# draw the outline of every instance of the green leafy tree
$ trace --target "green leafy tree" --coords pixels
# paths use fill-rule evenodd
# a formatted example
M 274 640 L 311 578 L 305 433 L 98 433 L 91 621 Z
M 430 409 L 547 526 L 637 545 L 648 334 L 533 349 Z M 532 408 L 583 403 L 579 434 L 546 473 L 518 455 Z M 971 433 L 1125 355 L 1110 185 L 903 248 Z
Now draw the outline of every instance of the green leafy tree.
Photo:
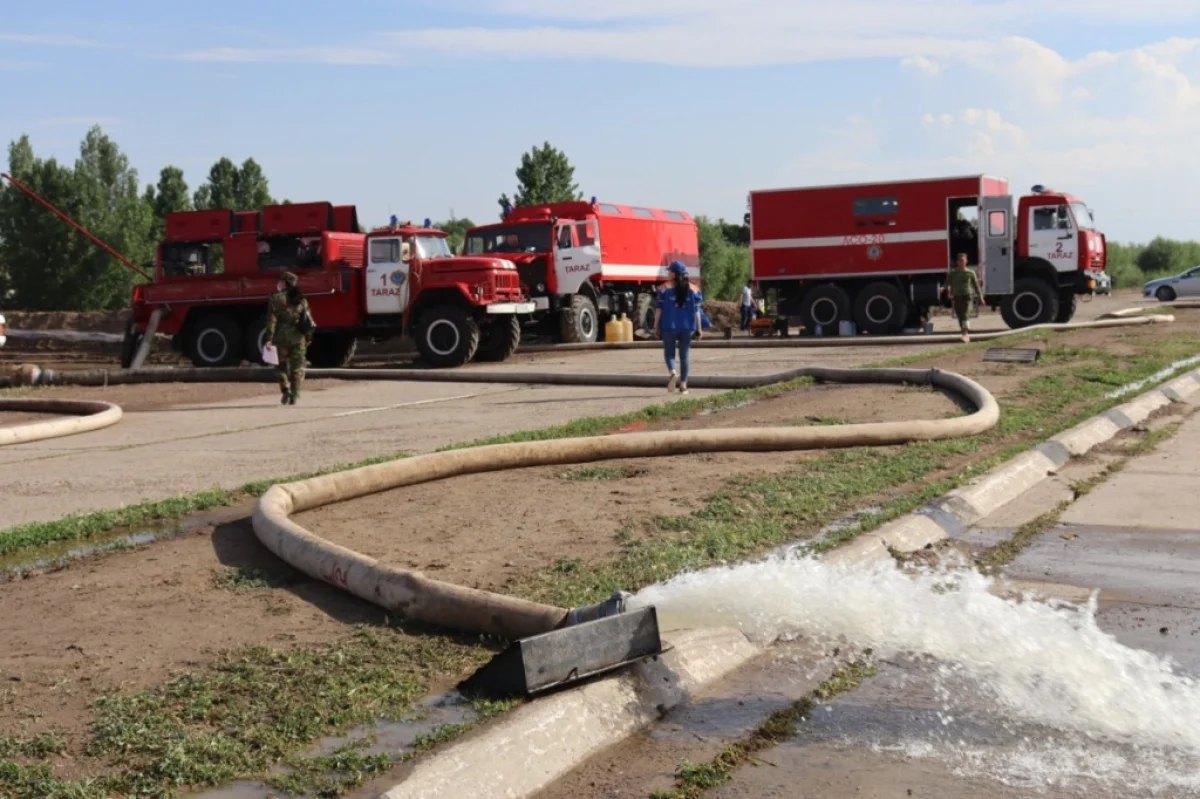
M 192 204 L 183 172 L 179 167 L 169 166 L 162 169 L 157 185 L 147 186 L 144 199 L 151 208 L 154 216 L 153 240 L 161 240 L 165 229 L 165 218 L 168 213 L 187 211 L 192 210 Z
M 458 219 L 451 210 L 450 219 L 438 222 L 433 226 L 446 232 L 448 245 L 453 252 L 457 253 L 464 242 L 466 231 L 475 226 L 469 218 Z
M 275 203 L 269 192 L 269 184 L 259 164 L 252 158 L 246 160 L 240 168 L 229 158 L 223 157 L 211 167 L 207 181 L 198 188 L 194 196 L 194 204 L 197 210 L 224 209 L 239 211 L 256 210 Z
M 701 268 L 702 290 L 706 299 L 721 300 L 734 300 L 740 288 L 750 278 L 750 255 L 748 247 L 730 241 L 726 233 L 727 229 L 734 227 L 723 220 L 712 221 L 701 215 L 697 219 Z
M 582 195 L 574 181 L 574 169 L 565 153 L 553 147 L 548 141 L 541 147 L 536 146 L 521 156 L 521 162 L 515 173 L 518 181 L 517 191 L 511 201 L 507 194 L 502 194 L 498 201 L 503 213 L 503 208 L 582 200 Z
M 6 185 L 0 192 L 0 259 L 7 267 L 11 306 L 31 310 L 97 310 L 124 307 L 136 274 L 17 189 Z M 9 145 L 9 172 L 116 250 L 137 263 L 145 261 L 152 252 L 151 235 L 154 213 L 140 194 L 137 174 L 115 143 L 97 126 L 88 131 L 73 170 L 53 160 L 37 159 L 27 136 Z

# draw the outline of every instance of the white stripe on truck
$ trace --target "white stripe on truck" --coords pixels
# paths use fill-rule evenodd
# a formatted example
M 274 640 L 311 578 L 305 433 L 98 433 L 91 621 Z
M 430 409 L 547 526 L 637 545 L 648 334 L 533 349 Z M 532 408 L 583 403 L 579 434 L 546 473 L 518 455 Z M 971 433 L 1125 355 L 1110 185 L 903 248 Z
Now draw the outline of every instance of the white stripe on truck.
M 629 277 L 647 277 L 652 278 L 668 276 L 667 266 L 661 265 L 611 264 L 605 262 L 602 266 L 602 275 L 618 275 Z M 699 274 L 700 270 L 698 267 L 689 267 L 689 273 Z
M 946 241 L 949 237 L 948 232 L 944 230 L 932 230 L 897 233 L 871 233 L 836 236 L 760 240 L 752 242 L 751 249 L 781 249 L 879 245 L 899 243 Z

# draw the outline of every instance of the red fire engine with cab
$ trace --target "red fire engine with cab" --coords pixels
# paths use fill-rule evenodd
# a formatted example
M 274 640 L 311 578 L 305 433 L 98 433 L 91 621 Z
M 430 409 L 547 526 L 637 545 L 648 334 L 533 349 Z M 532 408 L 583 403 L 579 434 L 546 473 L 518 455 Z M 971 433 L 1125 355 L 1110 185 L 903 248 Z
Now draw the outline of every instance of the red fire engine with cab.
M 133 305 L 122 349 L 122 368 L 129 368 L 140 342 L 150 329 L 172 336 L 172 346 L 201 367 L 235 366 L 244 360 L 261 364 L 267 318 L 267 302 L 284 270 L 295 272 L 318 327 L 307 357 L 315 368 L 343 367 L 351 360 L 358 339 L 385 340 L 401 334 L 411 334 L 423 359 L 436 367 L 453 367 L 475 360 L 503 361 L 516 351 L 520 340 L 520 315 L 532 314 L 535 305 L 523 296 L 515 264 L 500 257 L 455 257 L 448 248 L 445 231 L 399 222 L 360 234 L 355 206 L 321 202 L 267 206 L 258 211 L 203 210 L 167 214 L 164 235 L 149 275 L 21 183 L 9 181 L 150 282 L 133 288 Z
M 837 332 L 842 322 L 850 321 L 867 334 L 893 334 L 916 325 L 932 306 L 938 305 L 950 264 L 960 251 L 977 271 L 986 304 L 999 310 L 1010 328 L 1071 320 L 1078 295 L 1090 293 L 1106 262 L 1106 237 L 1095 228 L 1092 213 L 1080 198 L 1038 186 L 1017 202 L 1015 216 L 1007 180 L 980 175 L 935 179 L 751 191 L 747 221 L 750 227 L 753 279 L 762 291 L 776 290 L 782 312 L 798 316 L 806 329 Z
M 668 277 L 667 268 L 676 259 L 688 265 L 696 281 L 700 273 L 697 223 L 685 212 L 598 202 L 593 197 L 590 202 L 566 202 L 507 209 L 502 223 L 474 227 L 465 234 L 464 253 L 473 256 L 498 256 L 516 262 L 524 292 L 537 304 L 536 318 L 549 325 L 550 331 L 559 341 L 592 343 L 602 338 L 604 322 L 619 313 L 631 315 L 636 329 L 652 331 L 654 288 Z

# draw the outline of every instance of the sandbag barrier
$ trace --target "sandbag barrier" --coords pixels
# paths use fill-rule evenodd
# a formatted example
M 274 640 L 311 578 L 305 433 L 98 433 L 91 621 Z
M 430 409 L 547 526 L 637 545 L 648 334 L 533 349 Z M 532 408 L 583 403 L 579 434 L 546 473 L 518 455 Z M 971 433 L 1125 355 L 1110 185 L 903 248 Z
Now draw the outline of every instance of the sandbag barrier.
M 119 406 L 111 403 L 91 400 L 62 400 L 39 398 L 0 398 L 0 412 L 4 411 L 37 414 L 67 415 L 68 418 L 47 419 L 11 426 L 0 427 L 0 446 L 4 446 L 24 443 L 94 431 L 114 425 L 122 419 L 123 411 Z
M 460 476 L 512 469 L 580 464 L 616 459 L 674 456 L 702 452 L 772 452 L 889 445 L 976 435 L 997 425 L 1000 407 L 989 391 L 965 376 L 936 369 L 850 369 L 807 367 L 767 376 L 708 378 L 726 388 L 751 388 L 780 384 L 806 376 L 822 382 L 927 385 L 953 392 L 976 409 L 971 414 L 957 418 L 799 428 L 782 427 L 650 432 L 503 444 L 433 453 L 273 486 L 258 501 L 251 520 L 258 539 L 272 552 L 298 570 L 406 618 L 464 632 L 496 635 L 512 640 L 564 627 L 571 610 L 437 581 L 415 571 L 393 567 L 322 538 L 290 519 L 293 514 L 383 491 Z M 646 385 L 639 376 L 539 374 L 539 381 L 596 385 Z

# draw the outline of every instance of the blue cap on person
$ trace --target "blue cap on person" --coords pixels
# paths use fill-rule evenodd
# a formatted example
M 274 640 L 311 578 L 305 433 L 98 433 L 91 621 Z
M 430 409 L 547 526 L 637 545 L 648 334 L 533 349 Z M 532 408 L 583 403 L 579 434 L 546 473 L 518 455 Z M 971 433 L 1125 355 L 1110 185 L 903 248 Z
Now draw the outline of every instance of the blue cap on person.
M 679 261 L 673 261 L 668 268 L 668 271 L 687 275 L 688 271 L 686 265 Z

